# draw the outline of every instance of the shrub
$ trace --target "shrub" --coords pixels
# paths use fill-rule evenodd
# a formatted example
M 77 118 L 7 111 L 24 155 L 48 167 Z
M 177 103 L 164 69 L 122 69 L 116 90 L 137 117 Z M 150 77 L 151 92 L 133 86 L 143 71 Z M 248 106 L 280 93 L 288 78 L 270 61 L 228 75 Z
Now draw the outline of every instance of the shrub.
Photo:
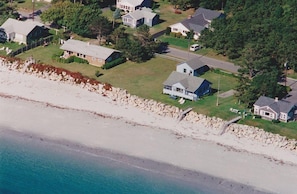
M 172 37 L 176 37 L 176 33 L 172 32 L 170 32 L 170 36 Z
M 98 71 L 100 70 L 97 70 L 95 74 L 96 77 L 101 77 L 99 76 L 104 75 Z
M 109 69 L 118 65 L 125 62 L 126 60 L 126 58 L 125 57 L 121 57 L 117 59 L 107 63 L 102 66 L 103 69 Z
M 56 53 L 58 54 L 54 54 L 52 57 L 52 60 L 62 63 L 70 63 L 75 62 L 80 63 L 89 64 L 89 62 L 87 60 L 83 59 L 80 58 L 75 56 L 70 56 L 69 58 L 65 58 L 67 59 L 60 57 L 63 55 L 60 53 Z
M 170 35 L 171 31 L 171 28 L 169 27 L 167 27 L 165 33 L 166 35 Z
M 176 37 L 179 38 L 183 37 L 181 36 L 183 35 L 179 32 L 180 33 L 176 33 Z
M 272 122 L 273 123 L 280 123 L 280 121 L 278 120 L 273 119 Z

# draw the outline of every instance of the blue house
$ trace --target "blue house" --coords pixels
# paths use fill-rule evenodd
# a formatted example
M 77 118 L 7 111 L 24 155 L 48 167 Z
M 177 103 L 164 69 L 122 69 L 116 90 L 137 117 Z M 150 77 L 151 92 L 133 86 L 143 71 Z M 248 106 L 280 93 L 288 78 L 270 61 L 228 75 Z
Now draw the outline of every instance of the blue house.
M 194 101 L 198 100 L 201 96 L 205 95 L 211 92 L 211 85 L 212 83 L 202 78 L 193 76 L 178 72 L 175 71 L 174 70 L 163 84 L 163 94 L 168 94 L 172 96 L 176 96 L 182 98 L 188 99 Z

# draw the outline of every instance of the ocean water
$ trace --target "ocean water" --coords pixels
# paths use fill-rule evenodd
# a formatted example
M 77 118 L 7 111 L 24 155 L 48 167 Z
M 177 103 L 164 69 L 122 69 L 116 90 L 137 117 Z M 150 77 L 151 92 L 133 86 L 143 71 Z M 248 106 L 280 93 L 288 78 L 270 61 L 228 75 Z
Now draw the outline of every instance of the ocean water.
M 186 181 L 181 178 L 169 176 L 153 171 L 139 168 L 114 160 L 98 156 L 98 155 L 88 153 L 57 144 L 46 142 L 39 138 L 26 137 L 4 133 L 0 133 L 0 193 L 23 193 L 38 194 L 57 193 L 61 194 L 66 193 L 91 193 L 114 194 L 122 193 L 135 194 L 153 194 L 170 193 L 175 194 L 206 193 L 215 193 L 205 188 L 200 188 L 194 183 L 190 181 Z

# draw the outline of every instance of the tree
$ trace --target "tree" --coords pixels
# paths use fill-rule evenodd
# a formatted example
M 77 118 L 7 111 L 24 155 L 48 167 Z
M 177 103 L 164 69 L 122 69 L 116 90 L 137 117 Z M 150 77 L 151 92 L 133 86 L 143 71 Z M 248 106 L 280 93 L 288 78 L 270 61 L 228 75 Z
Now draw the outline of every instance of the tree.
M 217 10 L 223 9 L 223 8 L 225 5 L 227 0 L 210 0 L 212 1 L 206 0 L 200 0 L 200 1 L 199 5 L 204 8 L 208 9 Z
M 112 28 L 111 24 L 108 19 L 104 16 L 100 16 L 96 18 L 91 22 L 90 27 L 92 34 L 95 35 L 99 42 L 99 46 L 101 43 L 102 37 L 106 37 L 112 30 Z
M 89 27 L 92 21 L 96 18 L 100 17 L 102 11 L 95 6 L 84 6 L 78 3 L 72 3 L 68 1 L 63 1 L 65 2 L 58 2 L 54 4 L 48 9 L 41 14 L 41 18 L 43 22 L 49 22 L 53 24 L 57 25 L 61 27 L 63 26 L 80 35 L 85 36 L 90 36 L 90 29 Z
M 116 20 L 118 19 L 121 18 L 121 12 L 120 14 L 121 10 L 117 8 L 113 13 L 113 27 L 114 29 L 115 21 Z
M 128 36 L 129 35 L 125 32 L 125 28 L 123 27 L 119 27 L 121 28 L 116 28 L 109 37 L 110 37 L 111 41 L 115 44 L 116 44 L 117 47 L 118 44 L 118 40 L 121 38 L 125 38 L 125 40 Z

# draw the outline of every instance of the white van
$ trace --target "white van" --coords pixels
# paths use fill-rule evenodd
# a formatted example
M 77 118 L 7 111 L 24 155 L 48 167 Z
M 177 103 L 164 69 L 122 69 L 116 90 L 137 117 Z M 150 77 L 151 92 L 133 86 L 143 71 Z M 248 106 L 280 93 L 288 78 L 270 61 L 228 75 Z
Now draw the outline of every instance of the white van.
M 194 44 L 190 46 L 190 51 L 196 51 L 200 49 L 200 45 L 198 44 Z

